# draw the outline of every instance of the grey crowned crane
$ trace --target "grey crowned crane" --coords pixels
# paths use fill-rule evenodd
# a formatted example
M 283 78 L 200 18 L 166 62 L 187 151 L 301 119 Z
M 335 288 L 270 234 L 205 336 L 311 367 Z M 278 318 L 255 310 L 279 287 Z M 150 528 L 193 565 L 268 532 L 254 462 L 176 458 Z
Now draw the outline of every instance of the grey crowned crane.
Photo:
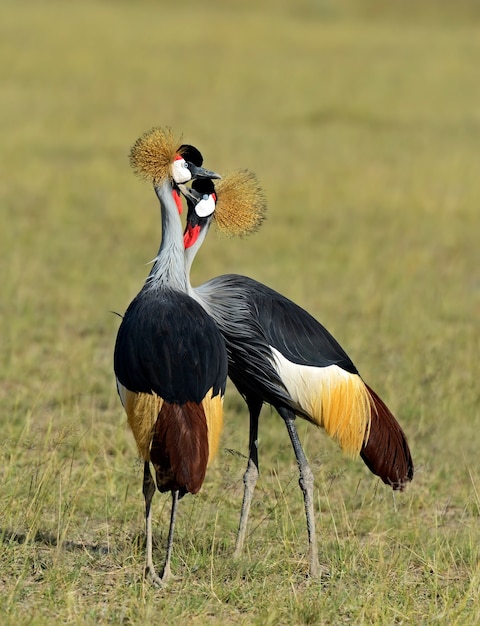
M 146 535 L 146 572 L 157 585 L 165 582 L 171 575 L 170 561 L 177 502 L 186 493 L 197 493 L 203 483 L 207 467 L 217 452 L 223 417 L 223 401 L 227 372 L 227 358 L 224 340 L 212 319 L 197 302 L 187 295 L 184 258 L 183 229 L 179 214 L 181 206 L 177 185 L 198 177 L 220 178 L 216 173 L 201 168 L 202 158 L 198 150 L 190 146 L 180 146 L 169 131 L 154 129 L 137 140 L 131 151 L 131 164 L 137 172 L 152 181 L 161 207 L 162 237 L 160 248 L 144 286 L 128 307 L 118 331 L 114 353 L 114 367 L 119 394 L 144 465 L 143 490 L 145 501 Z M 172 506 L 165 561 L 161 576 L 157 575 L 152 561 L 152 520 L 151 505 L 156 485 L 150 470 L 150 463 L 154 466 L 157 489 L 161 492 L 172 492 Z
M 306 311 L 279 293 L 248 277 L 230 274 L 214 278 L 194 289 L 190 285 L 189 292 L 214 319 L 225 338 L 229 362 L 229 376 L 246 401 L 250 415 L 249 457 L 244 479 L 244 495 L 235 551 L 237 557 L 242 551 L 251 501 L 258 476 L 258 419 L 263 402 L 272 405 L 284 420 L 299 465 L 300 483 L 304 498 L 309 544 L 309 570 L 312 578 L 319 574 L 313 503 L 313 477 L 296 430 L 295 417 L 299 416 L 324 429 L 350 457 L 360 455 L 369 469 L 395 490 L 402 490 L 413 477 L 413 464 L 406 438 L 396 419 L 381 399 L 363 380 L 348 355 L 331 334 Z M 181 186 L 188 203 L 187 223 L 184 236 L 187 271 L 189 275 L 193 260 L 204 240 L 214 216 L 221 229 L 232 219 L 238 223 L 237 235 L 254 229 L 257 218 L 262 219 L 263 201 L 258 184 L 251 173 L 240 172 L 220 181 L 215 192 L 213 181 L 195 181 L 190 189 Z

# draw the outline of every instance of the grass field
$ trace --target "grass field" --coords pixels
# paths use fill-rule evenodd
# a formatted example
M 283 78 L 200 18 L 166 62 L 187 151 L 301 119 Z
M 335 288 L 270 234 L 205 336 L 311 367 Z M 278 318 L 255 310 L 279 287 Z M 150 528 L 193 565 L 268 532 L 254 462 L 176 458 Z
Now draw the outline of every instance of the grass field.
M 459 624 L 480 624 L 480 216 L 480 14 L 477 3 L 341 1 L 191 2 L 2 1 L 0 22 L 1 136 L 0 214 L 1 307 L 0 616 L 1 624 Z M 407 433 L 416 465 L 416 477 L 405 493 L 395 496 L 358 461 L 347 460 L 324 434 L 301 422 L 298 428 L 316 478 L 316 520 L 324 576 L 320 582 L 307 579 L 306 531 L 294 457 L 281 419 L 266 406 L 260 422 L 260 479 L 251 515 L 244 559 L 232 561 L 247 450 L 248 414 L 238 394 L 229 389 L 221 451 L 199 495 L 180 502 L 173 558 L 175 581 L 159 591 L 143 581 L 144 549 L 142 470 L 115 388 L 111 361 L 119 317 L 142 284 L 160 238 L 158 203 L 150 187 L 132 176 L 126 155 L 135 139 L 153 125 L 169 125 L 202 150 L 206 166 L 224 173 L 245 166 L 256 171 L 268 196 L 269 216 L 260 232 L 248 240 L 223 239 L 213 232 L 194 268 L 194 283 L 229 270 L 250 275 L 284 292 L 321 320 L 344 346 L 366 380 L 389 404 Z M 169 499 L 155 496 L 156 560 L 161 561 L 168 522 Z

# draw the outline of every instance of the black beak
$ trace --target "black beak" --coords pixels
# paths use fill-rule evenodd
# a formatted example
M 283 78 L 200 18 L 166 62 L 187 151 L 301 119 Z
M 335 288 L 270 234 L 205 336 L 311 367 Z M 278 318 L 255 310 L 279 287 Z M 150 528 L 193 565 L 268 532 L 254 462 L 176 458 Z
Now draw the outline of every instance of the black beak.
M 215 172 L 206 169 L 202 167 L 197 166 L 190 162 L 187 162 L 192 176 L 192 180 L 197 178 L 212 179 L 221 179 L 221 176 Z

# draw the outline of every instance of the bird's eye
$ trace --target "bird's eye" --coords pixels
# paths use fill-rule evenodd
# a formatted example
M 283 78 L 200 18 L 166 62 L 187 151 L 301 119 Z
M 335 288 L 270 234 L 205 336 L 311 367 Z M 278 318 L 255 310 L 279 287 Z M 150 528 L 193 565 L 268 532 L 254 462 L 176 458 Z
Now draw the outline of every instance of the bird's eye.
M 204 194 L 202 198 L 202 200 L 208 200 L 209 196 L 208 194 Z

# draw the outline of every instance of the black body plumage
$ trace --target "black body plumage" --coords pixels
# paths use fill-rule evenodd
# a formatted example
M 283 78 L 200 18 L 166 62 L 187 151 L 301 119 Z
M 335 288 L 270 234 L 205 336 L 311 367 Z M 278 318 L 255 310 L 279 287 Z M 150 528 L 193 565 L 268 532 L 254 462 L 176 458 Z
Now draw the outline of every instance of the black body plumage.
M 358 374 L 358 371 L 347 354 L 341 346 L 325 327 L 305 310 L 281 294 L 261 283 L 248 277 L 239 275 L 226 275 L 212 281 L 220 281 L 224 290 L 227 284 L 235 284 L 243 293 L 247 304 L 260 326 L 269 345 L 281 352 L 284 357 L 297 364 L 318 367 L 325 367 L 334 364 L 351 373 Z
M 254 397 L 273 406 L 285 406 L 308 418 L 302 409 L 293 402 L 272 362 L 273 357 L 271 348 L 275 348 L 287 359 L 293 363 L 321 368 L 336 365 L 352 374 L 359 373 L 346 352 L 326 328 L 305 310 L 281 294 L 254 279 L 241 275 L 229 274 L 216 277 L 204 283 L 194 290 L 202 303 L 215 320 L 226 342 L 229 361 L 229 376 L 243 397 Z
M 209 390 L 213 387 L 213 395 L 224 394 L 227 371 L 225 344 L 214 323 L 198 303 L 183 293 L 168 288 L 159 290 L 145 289 L 140 292 L 128 307 L 118 332 L 114 355 L 114 367 L 117 378 L 124 387 L 135 392 L 154 393 L 168 402 L 178 404 L 189 402 L 200 403 Z

